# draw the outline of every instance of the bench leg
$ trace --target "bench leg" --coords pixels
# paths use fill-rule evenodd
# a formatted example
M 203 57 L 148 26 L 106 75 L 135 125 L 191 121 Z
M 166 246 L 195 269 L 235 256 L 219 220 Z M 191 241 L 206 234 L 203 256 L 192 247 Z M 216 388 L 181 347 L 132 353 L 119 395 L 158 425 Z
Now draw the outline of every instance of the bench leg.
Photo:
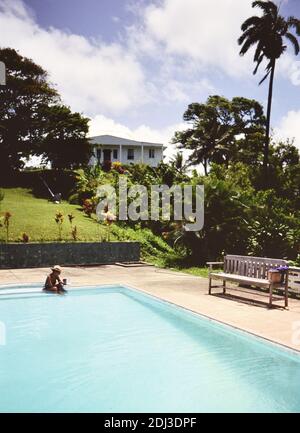
M 223 280 L 223 294 L 226 294 L 226 282 L 227 281 Z
M 286 272 L 285 281 L 285 308 L 289 307 L 288 306 L 288 292 L 289 276 L 288 271 Z
M 211 291 L 212 281 L 211 277 L 209 277 L 209 292 L 208 290 L 209 295 L 211 295 Z
M 269 290 L 270 291 L 269 298 L 269 306 L 271 309 L 272 305 L 272 301 L 273 289 L 273 285 L 271 282 Z
M 288 287 L 286 284 L 285 291 L 285 308 L 289 307 L 288 306 Z

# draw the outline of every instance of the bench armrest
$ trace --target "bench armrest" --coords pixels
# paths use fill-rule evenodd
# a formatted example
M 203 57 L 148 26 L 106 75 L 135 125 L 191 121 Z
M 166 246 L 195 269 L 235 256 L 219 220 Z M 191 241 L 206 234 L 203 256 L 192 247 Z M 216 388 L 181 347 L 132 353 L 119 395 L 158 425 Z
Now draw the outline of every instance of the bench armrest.
M 209 262 L 205 263 L 209 266 L 209 271 L 212 271 L 214 266 L 220 266 L 224 264 L 224 262 Z

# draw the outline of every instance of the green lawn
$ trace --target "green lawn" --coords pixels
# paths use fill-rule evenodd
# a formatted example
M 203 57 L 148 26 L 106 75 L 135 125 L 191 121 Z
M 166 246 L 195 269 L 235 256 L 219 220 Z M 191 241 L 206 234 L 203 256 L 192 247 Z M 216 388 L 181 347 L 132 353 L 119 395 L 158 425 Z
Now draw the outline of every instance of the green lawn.
M 66 202 L 56 205 L 44 199 L 33 197 L 29 189 L 17 188 L 1 188 L 5 195 L 1 207 L 1 213 L 8 211 L 13 215 L 10 220 L 9 241 L 20 241 L 22 234 L 25 233 L 29 236 L 30 241 L 37 241 L 41 242 L 54 241 L 59 239 L 58 227 L 55 221 L 55 215 L 58 210 L 64 214 L 64 220 L 62 228 L 62 238 L 66 241 L 72 241 L 71 230 L 71 226 L 68 219 L 68 214 L 73 214 L 74 217 L 73 224 L 77 226 L 78 234 L 78 240 L 85 241 L 102 240 L 106 235 L 106 227 L 89 218 L 81 211 L 77 205 L 72 205 Z M 5 241 L 6 237 L 4 228 L 0 228 L 0 241 Z
M 41 198 L 37 198 L 33 196 L 30 189 L 22 188 L 0 188 L 4 193 L 4 199 L 0 204 L 0 213 L 9 212 L 13 215 L 10 220 L 9 237 L 9 242 L 21 242 L 22 234 L 26 233 L 29 237 L 30 242 L 40 242 L 59 241 L 59 233 L 57 225 L 55 221 L 55 215 L 58 210 L 64 215 L 64 220 L 62 230 L 62 238 L 64 242 L 72 242 L 71 227 L 67 214 L 71 214 L 75 217 L 73 221 L 73 226 L 77 226 L 79 241 L 103 241 L 107 239 L 108 231 L 106 224 L 100 224 L 93 218 L 89 218 L 83 213 L 78 205 L 72 205 L 64 201 L 59 206 Z M 110 240 L 133 241 L 139 241 L 141 245 L 142 258 L 159 267 L 166 268 L 170 268 L 179 271 L 206 277 L 208 273 L 207 268 L 189 267 L 180 265 L 180 258 L 168 244 L 161 238 L 155 235 L 148 229 L 142 229 L 123 227 L 114 224 L 111 228 Z M 0 242 L 6 241 L 6 233 L 4 227 L 0 227 Z

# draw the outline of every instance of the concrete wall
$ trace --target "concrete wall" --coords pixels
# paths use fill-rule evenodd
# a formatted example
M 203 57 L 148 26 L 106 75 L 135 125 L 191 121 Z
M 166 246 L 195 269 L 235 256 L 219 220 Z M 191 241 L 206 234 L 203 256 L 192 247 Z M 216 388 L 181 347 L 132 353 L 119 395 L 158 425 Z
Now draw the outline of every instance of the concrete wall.
M 78 242 L 76 243 L 36 243 L 22 244 L 12 243 L 6 244 L 4 243 L 0 244 L 0 269 L 21 268 L 49 267 L 57 264 L 62 265 L 78 265 L 109 264 L 119 262 L 136 261 L 140 260 L 140 244 L 137 242 L 115 242 L 85 243 Z

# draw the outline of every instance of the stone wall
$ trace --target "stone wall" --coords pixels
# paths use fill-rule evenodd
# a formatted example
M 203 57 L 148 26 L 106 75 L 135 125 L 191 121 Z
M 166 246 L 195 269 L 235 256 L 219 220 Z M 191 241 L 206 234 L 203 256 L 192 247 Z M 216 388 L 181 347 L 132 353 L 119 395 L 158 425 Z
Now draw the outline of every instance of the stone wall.
M 76 243 L 33 243 L 23 244 L 11 243 L 7 244 L 3 243 L 0 244 L 0 269 L 23 268 L 48 267 L 57 264 L 64 266 L 69 265 L 86 265 L 109 264 L 117 262 L 140 261 L 140 244 L 137 242 L 116 242 L 86 243 L 78 242 Z

